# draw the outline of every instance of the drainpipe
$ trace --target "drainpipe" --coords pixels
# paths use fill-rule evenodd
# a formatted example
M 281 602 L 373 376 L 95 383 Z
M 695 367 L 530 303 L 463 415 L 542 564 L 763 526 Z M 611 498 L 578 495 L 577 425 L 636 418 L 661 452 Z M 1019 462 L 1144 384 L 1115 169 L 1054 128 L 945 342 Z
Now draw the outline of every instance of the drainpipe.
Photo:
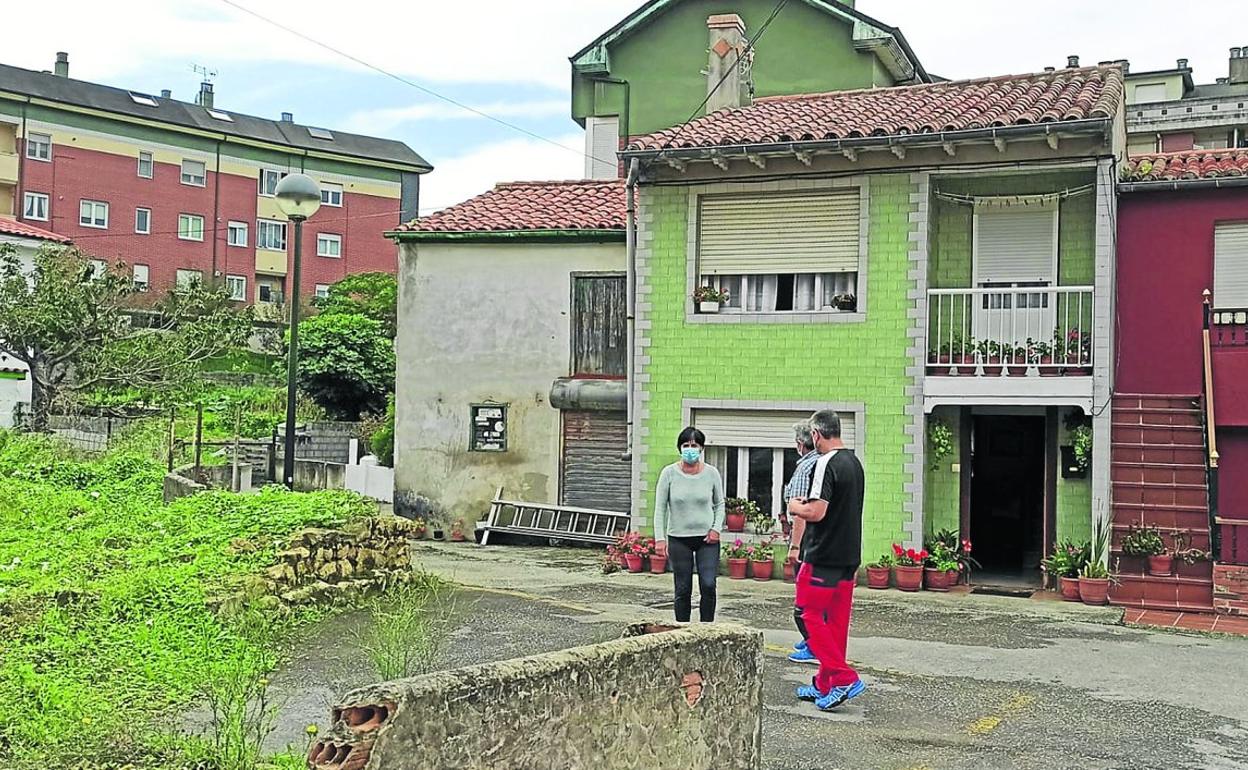
M 627 370 L 627 398 L 626 405 L 627 435 L 627 445 L 625 459 L 631 459 L 634 453 L 635 419 L 635 331 L 636 285 L 635 273 L 636 263 L 636 239 L 635 202 L 636 185 L 639 173 L 639 161 L 635 158 L 630 160 L 626 183 L 626 243 L 627 265 L 626 271 L 627 297 L 626 320 L 627 338 L 626 342 L 628 363 Z

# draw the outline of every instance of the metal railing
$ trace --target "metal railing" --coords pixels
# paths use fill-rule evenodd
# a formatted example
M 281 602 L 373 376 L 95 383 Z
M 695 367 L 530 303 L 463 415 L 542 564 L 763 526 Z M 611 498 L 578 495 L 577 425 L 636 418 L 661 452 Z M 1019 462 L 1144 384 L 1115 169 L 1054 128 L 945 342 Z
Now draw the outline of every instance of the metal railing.
M 978 288 L 928 290 L 928 373 L 936 375 L 1002 376 L 1006 375 L 1073 376 L 1090 374 L 1093 361 L 1093 286 L 1022 287 L 990 285 Z
M 1205 302 L 1206 326 L 1211 345 L 1215 347 L 1248 347 L 1248 309 L 1242 308 L 1213 308 L 1211 304 L 1211 297 L 1206 297 Z
M 1202 344 L 1203 365 L 1202 370 L 1202 400 L 1204 428 L 1204 435 L 1207 451 L 1206 471 L 1208 504 L 1210 521 L 1211 549 L 1214 554 L 1219 553 L 1222 530 L 1222 525 L 1219 520 L 1219 460 L 1214 403 L 1214 382 L 1212 373 L 1211 328 L 1215 314 L 1212 308 L 1210 291 L 1206 289 L 1203 293 L 1202 311 L 1203 315 Z

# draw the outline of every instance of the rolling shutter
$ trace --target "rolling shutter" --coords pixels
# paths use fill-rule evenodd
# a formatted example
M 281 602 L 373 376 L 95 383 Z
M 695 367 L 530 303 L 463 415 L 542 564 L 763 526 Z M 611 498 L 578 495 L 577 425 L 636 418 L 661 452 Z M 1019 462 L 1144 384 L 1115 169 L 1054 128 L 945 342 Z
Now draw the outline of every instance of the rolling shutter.
M 698 256 L 700 275 L 711 275 L 858 272 L 861 246 L 860 191 L 855 188 L 840 191 L 805 194 L 779 194 L 763 196 L 708 196 L 700 199 Z
M 627 425 L 625 412 L 563 411 L 563 445 L 561 497 L 562 504 L 571 506 L 619 512 L 630 512 L 631 461 L 624 459 L 627 448 Z
M 1248 223 L 1228 223 L 1215 225 L 1215 263 L 1213 303 L 1215 307 L 1237 309 L 1248 308 Z
M 975 251 L 977 281 L 981 283 L 1006 283 L 1053 282 L 1056 259 L 1056 225 L 1057 209 L 1052 206 L 999 206 L 985 205 L 976 208 Z
M 696 409 L 693 415 L 693 424 L 706 434 L 708 446 L 719 447 L 791 448 L 794 441 L 793 424 L 799 421 L 809 419 L 811 411 L 732 410 Z M 857 428 L 854 412 L 837 412 L 841 420 L 842 439 L 848 447 L 855 448 Z
M 619 117 L 589 117 L 586 121 L 587 142 L 586 177 L 590 179 L 614 179 L 619 176 L 617 155 L 619 148 Z

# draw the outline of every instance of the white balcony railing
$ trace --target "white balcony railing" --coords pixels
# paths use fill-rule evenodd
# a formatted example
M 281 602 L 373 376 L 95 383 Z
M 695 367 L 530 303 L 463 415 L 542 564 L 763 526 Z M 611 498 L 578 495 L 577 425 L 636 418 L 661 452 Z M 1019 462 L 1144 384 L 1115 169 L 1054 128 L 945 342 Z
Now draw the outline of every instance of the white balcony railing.
M 988 287 L 965 289 L 932 289 L 928 291 L 928 375 L 938 376 L 1078 376 L 1091 374 L 1093 342 L 1093 288 L 1089 286 L 1033 287 Z

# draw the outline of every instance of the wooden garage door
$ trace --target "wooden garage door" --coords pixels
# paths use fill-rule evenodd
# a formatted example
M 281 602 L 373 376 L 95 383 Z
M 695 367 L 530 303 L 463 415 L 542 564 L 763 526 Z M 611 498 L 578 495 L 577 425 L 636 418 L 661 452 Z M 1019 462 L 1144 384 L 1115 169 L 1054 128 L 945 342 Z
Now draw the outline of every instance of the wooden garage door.
M 580 507 L 623 512 L 630 511 L 631 462 L 623 457 L 627 449 L 627 425 L 625 412 L 581 411 L 563 411 L 563 453 L 561 473 L 562 504 Z

